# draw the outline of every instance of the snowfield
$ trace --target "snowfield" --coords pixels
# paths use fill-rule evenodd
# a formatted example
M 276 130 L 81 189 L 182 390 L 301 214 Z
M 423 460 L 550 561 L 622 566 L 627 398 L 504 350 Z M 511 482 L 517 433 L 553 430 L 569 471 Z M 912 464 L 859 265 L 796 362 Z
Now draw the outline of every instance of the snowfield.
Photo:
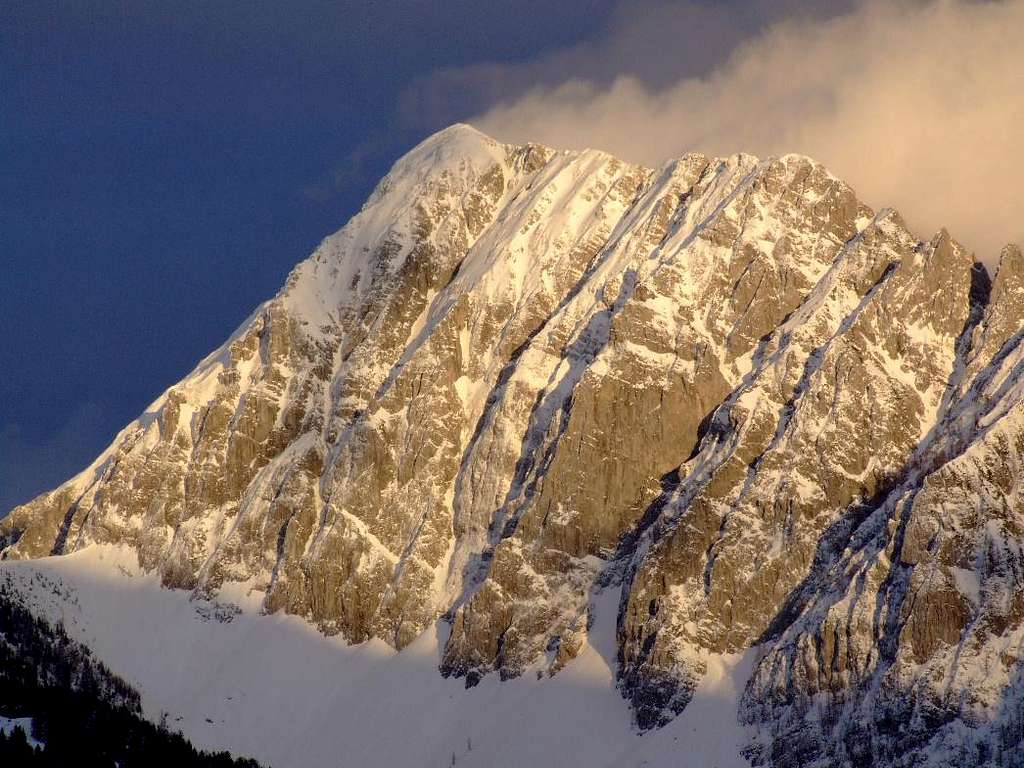
M 63 621 L 70 636 L 88 645 L 113 672 L 125 678 L 140 690 L 146 717 L 157 723 L 165 712 L 169 723 L 201 748 L 230 750 L 278 767 L 399 766 L 562 766 L 697 766 L 723 768 L 748 765 L 739 752 L 747 736 L 736 720 L 736 702 L 754 662 L 753 654 L 707 658 L 708 671 L 687 710 L 667 727 L 640 735 L 631 723 L 630 709 L 614 686 L 616 588 L 598 593 L 591 606 L 596 616 L 585 649 L 556 676 L 538 679 L 535 669 L 518 679 L 502 682 L 493 674 L 469 690 L 461 679 L 443 679 L 437 669 L 447 624 L 440 622 L 399 653 L 377 640 L 354 646 L 322 635 L 298 617 L 257 614 L 260 595 L 246 595 L 243 584 L 222 592 L 216 602 L 192 597 L 187 591 L 162 589 L 156 576 L 141 573 L 130 549 L 95 545 L 69 556 L 0 564 L 0 578 L 15 587 L 33 611 L 53 621 Z M 231 591 L 239 604 L 222 602 Z

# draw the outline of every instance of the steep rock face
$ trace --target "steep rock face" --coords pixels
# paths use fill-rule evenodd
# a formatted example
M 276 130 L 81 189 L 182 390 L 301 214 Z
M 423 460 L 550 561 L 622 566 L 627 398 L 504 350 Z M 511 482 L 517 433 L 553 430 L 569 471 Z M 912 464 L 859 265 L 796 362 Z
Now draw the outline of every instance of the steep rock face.
M 682 482 L 671 494 L 649 537 L 651 546 L 637 554 L 623 625 L 625 673 L 641 722 L 657 722 L 680 710 L 701 673 L 699 649 L 733 653 L 755 643 L 791 590 L 808 574 L 820 540 L 850 505 L 864 502 L 891 484 L 922 436 L 930 430 L 954 365 L 955 347 L 970 314 L 971 258 L 942 234 L 926 246 L 918 246 L 895 215 L 885 214 L 848 243 L 810 297 L 759 349 L 750 376 L 711 417 L 709 429 L 696 456 L 681 469 Z
M 73 550 L 94 541 L 126 541 L 138 546 L 143 566 L 158 569 L 168 585 L 214 590 L 225 581 L 244 581 L 265 592 L 268 610 L 283 607 L 358 641 L 378 632 L 393 642 L 400 629 L 403 581 L 414 581 L 443 557 L 448 538 L 444 520 L 435 520 L 445 490 L 415 463 L 438 463 L 454 450 L 431 424 L 409 429 L 423 411 L 437 421 L 462 410 L 454 386 L 464 351 L 446 332 L 421 340 L 444 351 L 428 371 L 418 371 L 403 359 L 412 356 L 411 340 L 422 333 L 431 300 L 452 278 L 475 240 L 492 222 L 506 200 L 535 172 L 546 150 L 506 148 L 463 127 L 427 141 L 398 163 L 357 216 L 292 273 L 283 291 L 254 314 L 227 343 L 123 432 L 98 463 L 58 491 L 15 511 L 4 524 L 17 541 L 11 552 L 29 556 Z M 430 600 L 420 608 L 433 618 Z
M 845 548 L 826 549 L 822 569 L 802 586 L 791 614 L 778 629 L 745 694 L 741 712 L 745 719 L 760 726 L 759 738 L 749 751 L 756 764 L 824 764 L 1021 765 L 1024 714 L 1021 710 L 1020 650 L 1024 631 L 1022 596 L 1024 513 L 1019 494 L 1024 445 L 1021 378 L 1024 355 L 1020 331 L 1024 323 L 1020 252 L 1010 247 L 1003 254 L 987 306 L 972 334 L 976 346 L 965 351 L 964 377 L 951 388 L 952 397 L 933 433 L 924 440 L 908 465 L 906 476 L 855 528 Z
M 100 542 L 128 543 L 166 585 L 212 593 L 236 581 L 261 598 L 265 612 L 287 611 L 354 642 L 377 637 L 400 649 L 441 616 L 451 624 L 440 671 L 467 678 L 561 669 L 585 643 L 594 590 L 622 588 L 618 629 L 621 685 L 642 728 L 665 723 L 685 707 L 710 655 L 759 647 L 762 654 L 741 710 L 756 735 L 749 754 L 762 763 L 895 761 L 902 752 L 984 741 L 985 729 L 1003 728 L 1001 755 L 1017 750 L 1015 690 L 1020 558 L 1017 515 L 1024 257 L 1008 247 L 994 281 L 945 231 L 921 243 L 893 211 L 869 211 L 846 185 L 810 159 L 683 156 L 655 172 L 602 154 L 500 144 L 463 125 L 432 136 L 397 163 L 357 215 L 294 270 L 280 294 L 257 309 L 228 341 L 128 426 L 90 469 L 0 520 L 5 558 L 67 553 Z M 895 732 L 901 717 L 919 730 Z
M 568 313 L 585 303 L 586 318 L 559 356 L 562 369 L 549 375 L 547 388 L 536 396 L 524 454 L 503 503 L 501 538 L 484 554 L 489 567 L 478 588 L 457 610 L 444 664 L 447 671 L 478 672 L 494 666 L 515 675 L 547 649 L 557 666 L 572 656 L 582 640 L 590 586 L 624 539 L 628 540 L 662 490 L 665 479 L 692 452 L 701 420 L 741 380 L 756 341 L 796 308 L 868 211 L 858 204 L 851 190 L 805 159 L 792 157 L 762 163 L 746 155 L 719 162 L 689 156 L 671 167 L 636 204 L 601 253 L 588 290 L 564 309 Z M 558 329 L 560 314 L 548 322 Z

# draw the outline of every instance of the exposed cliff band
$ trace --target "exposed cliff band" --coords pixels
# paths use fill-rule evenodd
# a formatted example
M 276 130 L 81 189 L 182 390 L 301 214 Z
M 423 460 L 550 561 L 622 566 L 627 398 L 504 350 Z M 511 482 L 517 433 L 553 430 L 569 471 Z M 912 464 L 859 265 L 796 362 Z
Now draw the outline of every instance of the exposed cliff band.
M 1024 635 L 1022 512 L 1016 485 L 1023 461 L 1024 257 L 1008 246 L 994 280 L 944 231 L 921 243 L 893 211 L 871 212 L 847 185 L 810 159 L 684 156 L 655 172 L 600 153 L 502 145 L 463 125 L 432 136 L 397 163 L 357 215 L 294 270 L 280 294 L 257 309 L 229 340 L 122 432 L 91 468 L 0 520 L 4 557 L 59 555 L 99 542 L 125 542 L 169 586 L 215 592 L 226 582 L 243 582 L 263 597 L 264 610 L 290 612 L 355 642 L 378 636 L 400 649 L 441 616 L 452 623 L 440 670 L 473 681 L 492 671 L 511 677 L 535 666 L 556 673 L 585 641 L 591 591 L 621 587 L 619 635 L 622 686 L 642 727 L 657 726 L 682 711 L 701 676 L 706 655 L 761 646 L 762 654 L 742 707 L 744 720 L 761 726 L 750 753 L 756 761 L 864 761 L 949 742 L 973 745 L 950 728 L 1003 729 L 1000 750 L 1020 756 L 1018 655 Z M 928 725 L 892 734 L 879 717 L 838 719 L 861 706 Z

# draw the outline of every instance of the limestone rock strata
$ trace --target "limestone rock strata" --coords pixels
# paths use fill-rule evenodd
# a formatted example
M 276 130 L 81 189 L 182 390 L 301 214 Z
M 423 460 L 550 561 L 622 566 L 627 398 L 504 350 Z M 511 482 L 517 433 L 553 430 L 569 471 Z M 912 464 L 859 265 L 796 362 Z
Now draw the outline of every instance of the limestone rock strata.
M 83 473 L 0 519 L 5 558 L 68 553 L 97 542 L 124 542 L 168 585 L 213 594 L 230 581 L 261 595 L 265 612 L 287 611 L 354 642 L 377 637 L 400 649 L 440 618 L 451 624 L 440 672 L 467 678 L 560 670 L 585 644 L 594 590 L 620 589 L 619 680 L 642 728 L 664 724 L 686 707 L 711 655 L 757 649 L 758 663 L 738 713 L 752 728 L 751 759 L 760 764 L 863 765 L 919 753 L 938 764 L 957 749 L 998 749 L 1020 761 L 1019 649 L 1024 635 L 1022 513 L 1016 489 L 1024 454 L 1024 256 L 1008 246 L 994 279 L 945 230 L 921 242 L 893 210 L 868 210 L 851 188 L 807 157 L 685 156 L 653 171 L 598 152 L 502 145 L 467 126 L 452 126 L 419 145 L 395 165 L 357 215 L 294 270 L 284 287 L 186 378 L 168 390 Z

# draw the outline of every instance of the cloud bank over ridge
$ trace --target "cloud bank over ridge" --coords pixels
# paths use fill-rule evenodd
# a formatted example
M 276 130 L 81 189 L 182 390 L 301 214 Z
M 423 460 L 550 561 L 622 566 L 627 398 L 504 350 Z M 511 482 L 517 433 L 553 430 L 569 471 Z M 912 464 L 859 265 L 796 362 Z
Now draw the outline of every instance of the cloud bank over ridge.
M 735 7 L 714 9 L 690 3 L 634 7 L 649 21 L 619 25 L 604 41 L 518 65 L 461 72 L 461 82 L 512 94 L 470 119 L 483 130 L 507 141 L 535 140 L 559 147 L 596 147 L 651 166 L 690 150 L 721 155 L 745 150 L 762 156 L 798 152 L 818 159 L 852 184 L 869 205 L 897 207 L 923 238 L 944 225 L 983 260 L 993 264 L 1005 242 L 1024 241 L 1024 39 L 1024 0 L 981 2 L 942 0 L 928 3 L 867 2 L 828 19 L 794 3 L 785 17 L 752 24 Z M 638 62 L 645 40 L 668 40 L 675 34 L 683 48 L 675 58 L 653 48 L 649 63 Z M 711 52 L 707 69 L 700 73 L 692 47 Z M 617 75 L 609 71 L 609 61 L 629 64 Z M 449 83 L 460 83 L 460 73 L 446 73 Z M 553 64 L 562 79 L 550 80 Z M 522 81 L 531 77 L 537 84 L 523 88 Z

